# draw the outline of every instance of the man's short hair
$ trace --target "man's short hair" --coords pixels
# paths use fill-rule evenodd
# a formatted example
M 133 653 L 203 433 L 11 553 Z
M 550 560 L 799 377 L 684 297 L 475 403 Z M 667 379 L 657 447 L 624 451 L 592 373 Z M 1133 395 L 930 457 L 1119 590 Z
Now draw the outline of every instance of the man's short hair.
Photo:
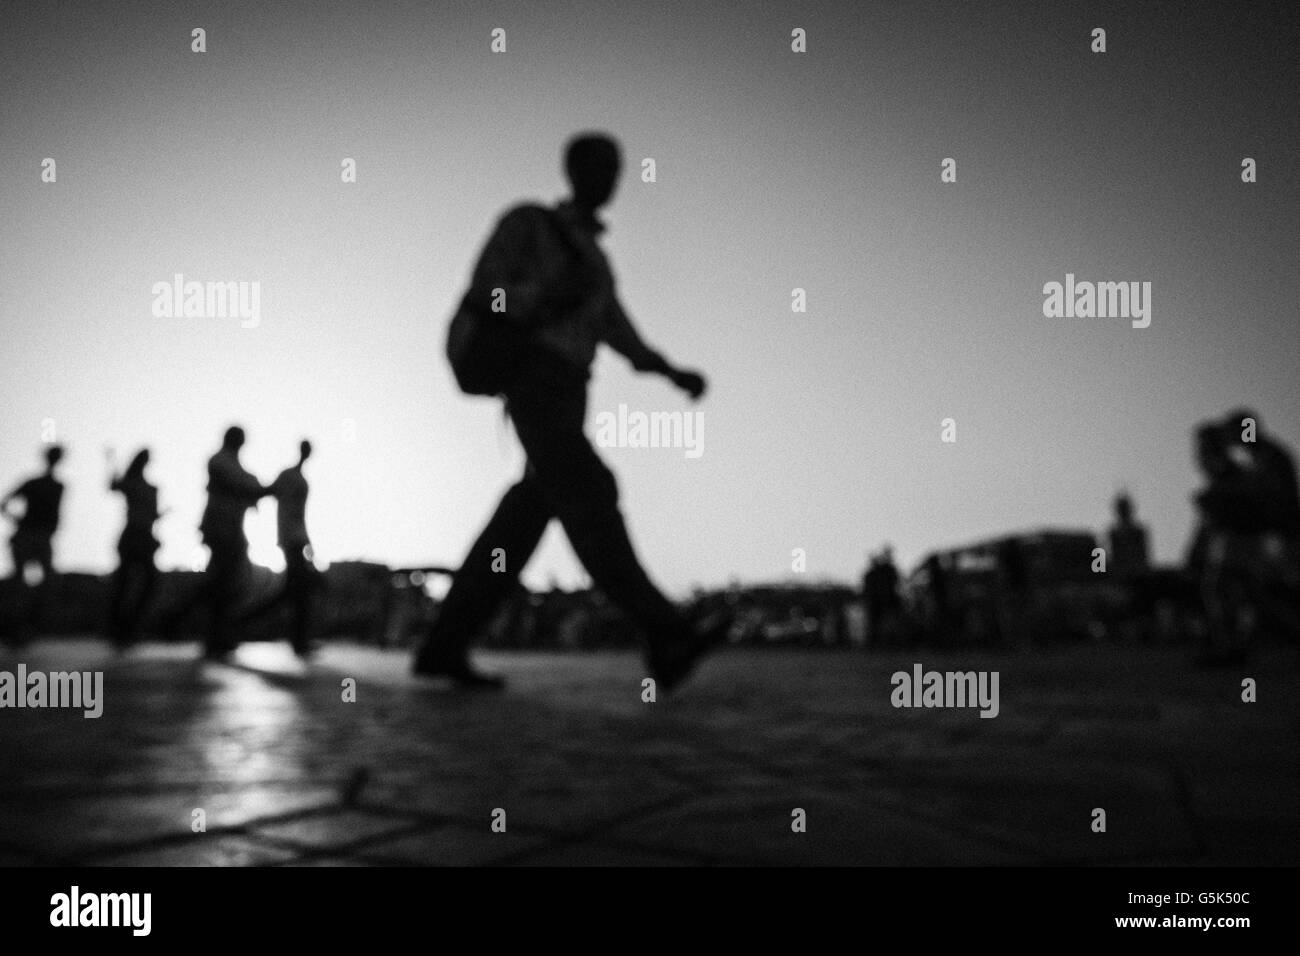
M 1243 420 L 1248 418 L 1253 420 L 1257 429 L 1262 430 L 1262 423 L 1258 414 L 1249 408 L 1242 407 L 1231 410 L 1225 417 L 1224 422 L 1228 428 L 1241 428 Z
M 245 433 L 242 427 L 236 425 L 228 428 L 224 434 L 223 439 L 223 448 L 236 447 L 241 446 L 245 441 Z

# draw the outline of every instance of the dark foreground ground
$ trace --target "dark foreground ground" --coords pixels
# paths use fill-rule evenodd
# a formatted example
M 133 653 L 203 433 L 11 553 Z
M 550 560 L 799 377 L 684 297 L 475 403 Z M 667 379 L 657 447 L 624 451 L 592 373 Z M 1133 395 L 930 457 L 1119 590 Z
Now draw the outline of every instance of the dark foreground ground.
M 634 654 L 482 656 L 512 679 L 504 696 L 479 696 L 424 686 L 408 676 L 406 654 L 333 645 L 305 670 L 279 645 L 247 645 L 234 666 L 197 663 L 194 647 L 147 646 L 116 659 L 97 641 L 50 641 L 0 653 L 0 670 L 93 668 L 105 671 L 105 714 L 95 721 L 70 711 L 0 709 L 0 864 L 130 865 L 585 864 L 1300 864 L 1300 671 L 1294 653 L 1275 652 L 1241 669 L 1196 671 L 1182 651 L 1091 647 L 1029 654 L 726 652 L 706 662 L 696 680 L 672 698 L 641 702 L 642 665 Z M 938 670 L 999 670 L 1001 714 L 982 720 L 976 710 L 894 710 L 889 675 L 916 662 Z M 1258 703 L 1241 702 L 1241 679 L 1258 681 Z M 1107 811 L 1106 833 L 1092 832 L 1093 808 Z M 806 833 L 791 831 L 795 808 L 806 811 Z M 356 702 L 343 702 L 344 679 L 356 679 Z M 497 808 L 505 811 L 506 833 L 490 829 Z M 192 832 L 200 808 L 207 832 Z

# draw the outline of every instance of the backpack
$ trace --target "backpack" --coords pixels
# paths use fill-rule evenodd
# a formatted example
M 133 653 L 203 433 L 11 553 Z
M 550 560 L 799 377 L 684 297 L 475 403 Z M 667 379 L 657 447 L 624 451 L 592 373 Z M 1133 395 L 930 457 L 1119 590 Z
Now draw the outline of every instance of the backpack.
M 471 289 L 465 293 L 449 324 L 445 351 L 458 386 L 464 393 L 474 396 L 494 396 L 502 394 L 518 375 L 533 347 L 527 325 L 543 321 L 550 316 L 535 316 L 525 323 L 484 308 L 482 295 Z M 553 210 L 545 209 L 546 220 L 569 253 L 577 254 L 571 238 Z

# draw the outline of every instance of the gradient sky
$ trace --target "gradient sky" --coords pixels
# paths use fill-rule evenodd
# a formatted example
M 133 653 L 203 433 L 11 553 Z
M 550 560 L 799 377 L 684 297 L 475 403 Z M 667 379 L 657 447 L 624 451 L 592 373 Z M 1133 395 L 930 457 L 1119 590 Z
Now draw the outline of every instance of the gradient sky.
M 560 196 L 559 148 L 571 132 L 602 127 L 622 138 L 629 171 L 609 213 L 607 243 L 628 309 L 652 344 L 711 375 L 701 459 L 670 449 L 607 449 L 643 559 L 668 589 L 790 577 L 792 548 L 807 549 L 809 577 L 857 576 L 869 550 L 888 540 L 908 567 L 931 548 L 1043 525 L 1104 528 L 1115 489 L 1128 486 L 1164 560 L 1180 556 L 1192 526 L 1190 430 L 1197 421 L 1247 402 L 1288 445 L 1300 442 L 1297 127 L 1294 24 L 1266 5 L 895 3 L 221 3 L 5 5 L 0 23 L 0 311 L 5 369 L 0 381 L 0 484 L 9 487 L 36 467 L 45 419 L 69 447 L 60 564 L 95 571 L 112 567 L 122 504 L 105 490 L 102 446 L 153 448 L 152 474 L 171 513 L 160 524 L 162 566 L 187 565 L 197 545 L 205 460 L 231 421 L 248 428 L 245 464 L 266 481 L 292 459 L 299 436 L 316 440 L 308 521 L 322 558 L 456 564 L 521 462 L 496 403 L 460 396 L 441 352 L 447 319 L 494 219 L 511 202 Z M 1070 272 L 1082 279 L 1152 281 L 1153 321 L 1144 331 L 1121 319 L 1044 319 L 1041 286 Z M 189 278 L 261 282 L 262 321 L 153 318 L 151 286 L 179 271 Z M 622 402 L 645 411 L 690 408 L 680 393 L 606 352 L 596 364 L 589 418 Z M 584 580 L 556 525 L 524 580 Z M 266 503 L 249 525 L 256 558 L 273 557 L 274 508 Z M 1089 52 L 1091 27 L 1107 28 L 1108 53 Z M 1241 157 L 1258 160 L 1259 183 L 1240 182 Z M 357 159 L 358 183 L 340 183 L 341 158 Z M 207 29 L 208 53 L 190 53 L 192 27 Z M 942 158 L 957 159 L 958 183 L 940 184 Z M 791 314 L 791 288 L 807 289 L 808 313 Z M 790 52 L 791 28 L 807 29 L 808 53 Z M 507 53 L 489 53 L 489 32 L 507 29 Z M 40 161 L 57 159 L 58 183 L 40 183 Z M 940 443 L 940 421 L 957 419 L 958 442 Z M 658 182 L 639 181 L 641 158 L 656 159 Z

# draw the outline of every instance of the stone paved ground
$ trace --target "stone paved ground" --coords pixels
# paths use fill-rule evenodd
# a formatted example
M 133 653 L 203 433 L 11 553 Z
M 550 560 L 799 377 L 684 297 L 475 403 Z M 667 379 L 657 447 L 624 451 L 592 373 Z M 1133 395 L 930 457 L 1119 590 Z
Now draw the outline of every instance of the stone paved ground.
M 0 864 L 187 865 L 564 864 L 783 864 L 1300 863 L 1300 820 L 1296 654 L 1276 652 L 1238 671 L 1197 671 L 1181 651 L 1090 647 L 1036 654 L 725 652 L 706 662 L 697 679 L 672 698 L 641 702 L 642 667 L 634 654 L 482 656 L 512 680 L 505 696 L 480 696 L 426 686 L 408 676 L 406 654 L 335 645 L 305 670 L 279 645 L 246 645 L 234 666 L 197 663 L 194 647 L 147 646 L 117 659 L 96 641 L 45 641 L 22 651 L 0 650 L 0 670 L 91 668 L 105 670 L 105 712 L 97 721 L 67 711 L 0 710 Z M 889 675 L 917 660 L 933 668 L 999 670 L 1001 715 L 981 720 L 976 711 L 892 709 Z M 1259 703 L 1240 702 L 1241 676 L 1259 680 Z M 1107 833 L 1089 827 L 1094 806 L 1107 809 Z M 807 811 L 807 833 L 791 832 L 792 808 Z M 506 833 L 489 829 L 494 808 L 506 810 Z M 357 702 L 341 701 L 345 677 L 357 680 Z M 206 833 L 190 829 L 196 807 L 206 814 Z

